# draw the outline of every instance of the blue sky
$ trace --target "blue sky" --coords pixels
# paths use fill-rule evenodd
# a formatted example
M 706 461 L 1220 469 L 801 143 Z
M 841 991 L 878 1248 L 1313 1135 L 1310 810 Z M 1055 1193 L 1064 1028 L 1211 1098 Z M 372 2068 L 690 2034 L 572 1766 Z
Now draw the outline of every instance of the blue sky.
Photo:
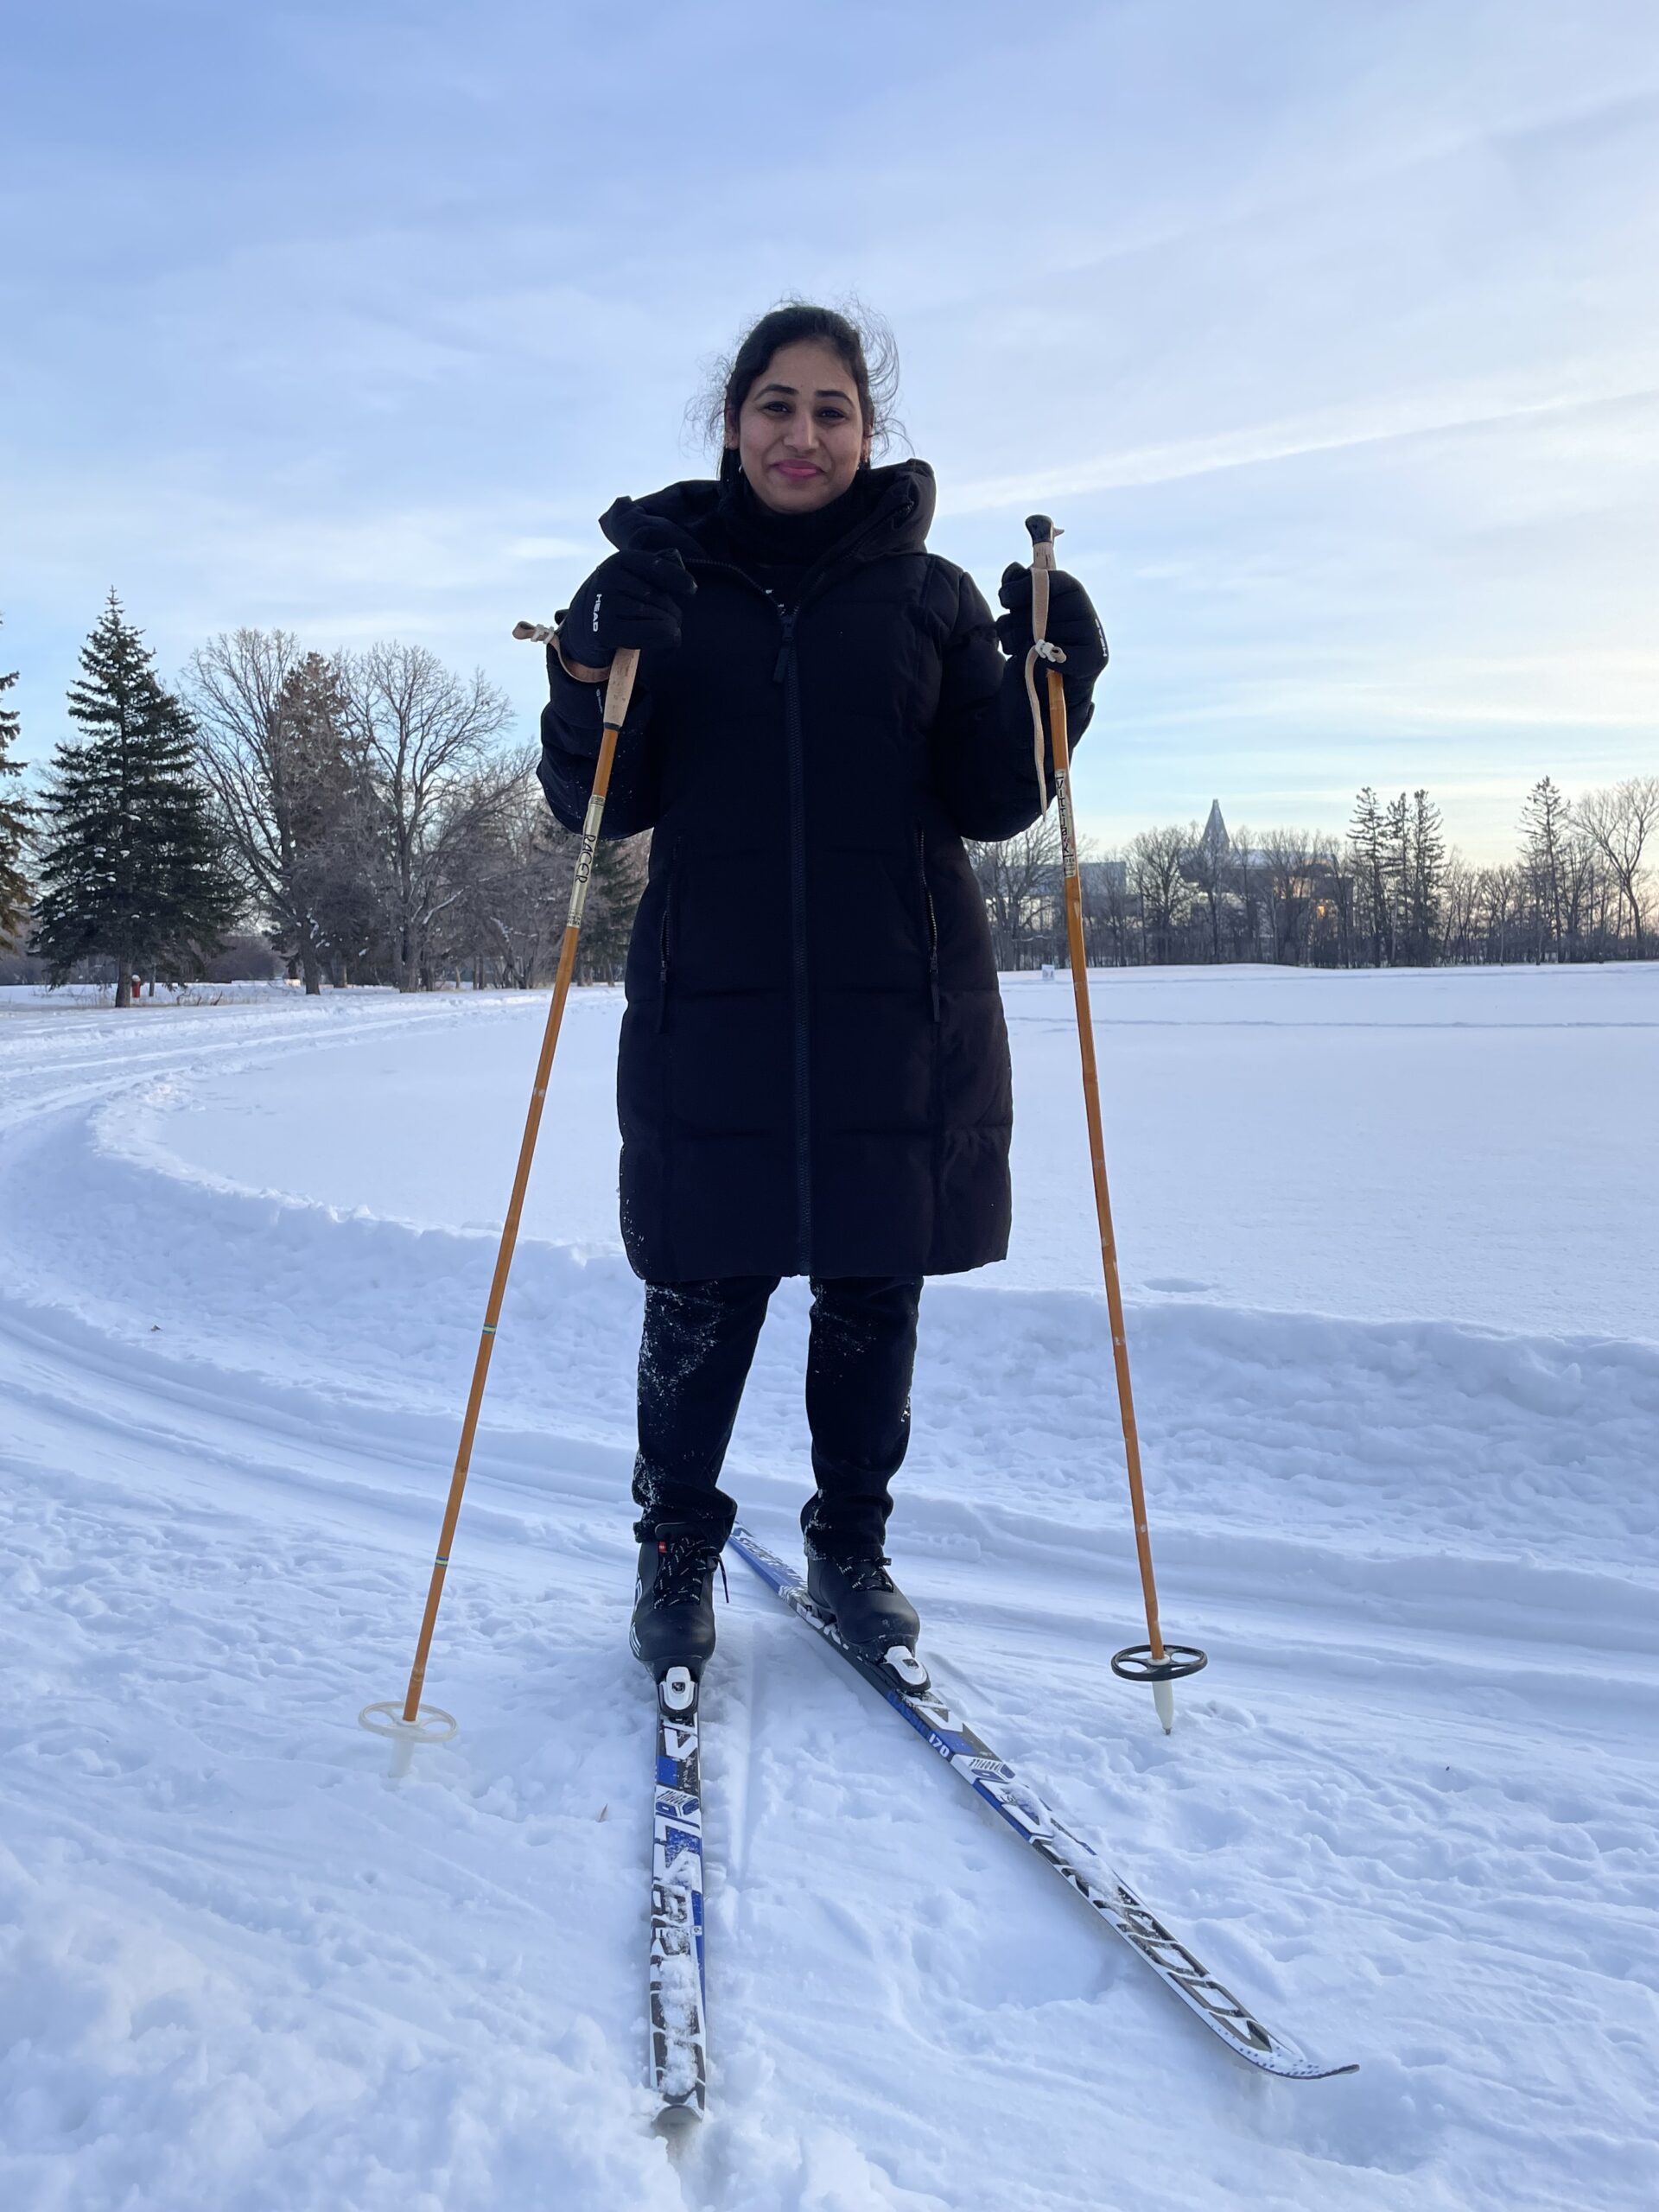
M 339 1 L 329 6 L 61 0 L 8 16 L 0 77 L 0 667 L 19 666 L 28 758 L 50 749 L 79 644 L 113 583 L 170 671 L 215 629 L 284 624 L 325 647 L 396 633 L 499 677 L 533 727 L 540 670 L 505 634 L 518 615 L 547 616 L 602 550 L 593 520 L 612 498 L 706 468 L 682 421 L 706 359 L 781 293 L 860 294 L 890 317 L 904 353 L 903 421 L 942 480 L 935 543 L 993 588 L 1038 504 L 1065 525 L 1062 555 L 1096 594 L 1115 655 L 1077 778 L 1084 826 L 1105 840 L 1221 802 L 1234 823 L 1343 823 L 1357 785 L 1431 786 L 1472 857 L 1506 852 L 1526 785 L 1547 770 L 1570 789 L 1659 766 L 1659 11 L 1648 1 L 1177 0 L 1020 10 L 967 0 L 798 7 Z

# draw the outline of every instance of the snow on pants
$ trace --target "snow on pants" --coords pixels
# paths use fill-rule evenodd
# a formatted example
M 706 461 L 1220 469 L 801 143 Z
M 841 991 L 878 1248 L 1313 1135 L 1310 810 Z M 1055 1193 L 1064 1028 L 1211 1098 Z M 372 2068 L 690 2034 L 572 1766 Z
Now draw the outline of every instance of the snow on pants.
M 638 1389 L 639 1449 L 632 1486 L 641 1539 L 674 1529 L 698 1529 L 723 1543 L 738 1510 L 718 1480 L 767 1304 L 779 1277 L 754 1275 L 647 1284 Z M 806 1538 L 826 1549 L 880 1543 L 892 1503 L 888 1484 L 904 1459 L 909 1436 L 910 1402 L 921 1277 L 814 1279 L 805 1391 L 816 1487 L 801 1516 Z

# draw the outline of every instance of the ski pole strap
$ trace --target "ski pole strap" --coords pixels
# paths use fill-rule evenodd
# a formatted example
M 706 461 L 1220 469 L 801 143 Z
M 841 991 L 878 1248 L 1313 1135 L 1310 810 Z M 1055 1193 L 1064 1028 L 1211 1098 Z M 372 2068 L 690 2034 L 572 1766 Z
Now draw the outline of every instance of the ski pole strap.
M 578 683 L 595 685 L 607 682 L 614 666 L 614 662 L 603 668 L 597 668 L 575 660 L 566 653 L 561 632 L 555 632 L 551 639 L 560 663 L 566 674 Z
M 515 624 L 512 634 L 515 639 L 552 645 L 564 672 L 577 682 L 597 684 L 606 683 L 612 673 L 612 666 L 596 669 L 571 659 L 565 652 L 558 624 L 541 625 L 524 620 Z
M 1046 817 L 1049 801 L 1046 769 L 1046 735 L 1035 675 L 1039 655 L 1034 645 L 1026 657 L 1025 680 L 1033 720 L 1034 766 L 1039 791 L 1041 812 Z

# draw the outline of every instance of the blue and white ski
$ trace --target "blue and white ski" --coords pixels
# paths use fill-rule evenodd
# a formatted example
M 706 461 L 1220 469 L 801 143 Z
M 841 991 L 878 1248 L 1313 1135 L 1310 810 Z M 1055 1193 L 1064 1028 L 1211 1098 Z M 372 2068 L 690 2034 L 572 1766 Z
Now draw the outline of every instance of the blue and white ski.
M 944 1758 L 951 1770 L 1075 1890 L 1104 1923 L 1126 1941 L 1160 1979 L 1236 2054 L 1262 2071 L 1289 2078 L 1314 2079 L 1355 2071 L 1354 2064 L 1327 2064 L 1263 2024 L 1249 2007 L 1225 1988 L 1084 1840 L 1065 1827 L 1040 1797 L 928 1688 L 908 1687 L 880 1663 L 864 1658 L 848 1646 L 810 1599 L 803 1578 L 739 1525 L 729 1538 L 731 1547 L 782 1600 L 860 1674 Z
M 705 2115 L 707 2094 L 702 1836 L 697 1684 L 684 1668 L 675 1668 L 658 1686 L 650 1967 L 651 2082 L 659 2101 L 658 2126 Z

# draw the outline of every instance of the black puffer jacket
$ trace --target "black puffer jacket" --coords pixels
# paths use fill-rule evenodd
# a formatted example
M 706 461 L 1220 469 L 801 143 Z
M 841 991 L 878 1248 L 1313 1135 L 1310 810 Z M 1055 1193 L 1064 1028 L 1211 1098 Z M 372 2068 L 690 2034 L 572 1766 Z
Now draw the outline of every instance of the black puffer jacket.
M 988 607 L 969 576 L 925 548 L 935 499 L 931 470 L 915 461 L 872 472 L 846 500 L 853 519 L 840 539 L 792 577 L 748 560 L 729 488 L 695 480 L 611 507 L 601 527 L 619 549 L 666 524 L 696 582 L 679 651 L 644 656 L 602 824 L 610 837 L 653 830 L 649 877 L 631 940 L 619 1071 L 622 1232 L 633 1268 L 655 1281 L 753 1274 L 849 1276 L 957 1272 L 1003 1256 L 1009 1229 L 1010 1067 L 987 916 L 962 838 L 1001 839 L 1033 823 L 1040 807 L 1023 671 L 1000 652 Z M 540 776 L 554 813 L 568 829 L 581 827 L 599 747 L 600 694 L 554 664 Z M 1090 713 L 1085 684 L 1068 701 L 1074 736 Z

